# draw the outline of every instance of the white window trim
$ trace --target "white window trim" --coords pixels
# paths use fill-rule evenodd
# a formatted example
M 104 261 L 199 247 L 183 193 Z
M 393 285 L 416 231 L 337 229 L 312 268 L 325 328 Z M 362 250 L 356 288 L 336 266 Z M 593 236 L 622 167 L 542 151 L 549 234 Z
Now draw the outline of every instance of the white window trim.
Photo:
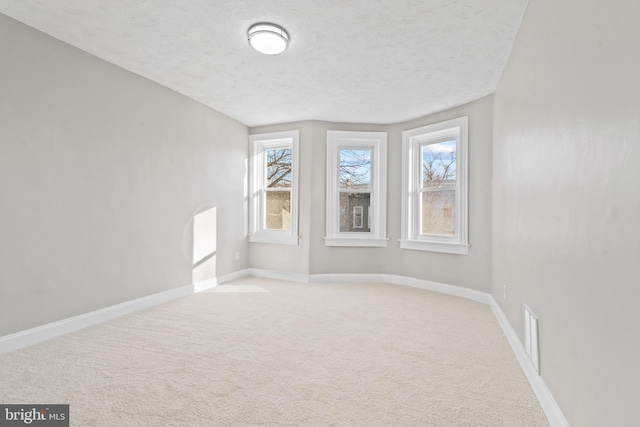
M 453 254 L 468 255 L 468 117 L 466 116 L 402 132 L 403 168 L 402 195 L 402 237 L 400 241 L 400 247 L 406 249 L 439 252 Z M 420 183 L 420 146 L 425 143 L 436 143 L 450 138 L 452 134 L 457 134 L 456 153 L 456 236 L 451 237 L 437 236 L 421 236 L 418 231 L 419 223 L 419 198 L 418 191 Z
M 298 231 L 299 191 L 299 130 L 249 135 L 250 147 L 250 198 L 249 203 L 250 207 L 249 242 L 292 245 L 299 245 Z M 266 149 L 287 146 L 292 146 L 292 169 L 290 230 L 270 230 L 264 228 L 264 199 L 263 194 L 265 190 L 264 185 L 265 162 L 264 157 Z
M 386 233 L 386 170 L 387 148 L 387 132 L 380 132 L 327 131 L 327 150 L 326 229 L 325 246 L 375 247 L 386 247 L 388 240 Z M 339 225 L 339 180 L 338 176 L 339 160 L 339 151 L 341 147 L 350 148 L 372 148 L 372 173 L 371 208 L 369 217 L 371 233 L 353 232 L 340 232 Z

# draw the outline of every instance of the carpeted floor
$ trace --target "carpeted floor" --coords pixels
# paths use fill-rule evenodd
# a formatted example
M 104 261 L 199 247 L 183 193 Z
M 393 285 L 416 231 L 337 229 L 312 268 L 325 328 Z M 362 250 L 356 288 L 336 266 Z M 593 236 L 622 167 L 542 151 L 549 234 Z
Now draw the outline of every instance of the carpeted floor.
M 544 426 L 548 423 L 490 308 L 483 304 L 408 287 L 380 284 L 300 284 L 247 277 L 229 284 L 0 356 L 0 403 L 69 403 L 71 426 L 234 426 L 238 425 L 389 426 Z

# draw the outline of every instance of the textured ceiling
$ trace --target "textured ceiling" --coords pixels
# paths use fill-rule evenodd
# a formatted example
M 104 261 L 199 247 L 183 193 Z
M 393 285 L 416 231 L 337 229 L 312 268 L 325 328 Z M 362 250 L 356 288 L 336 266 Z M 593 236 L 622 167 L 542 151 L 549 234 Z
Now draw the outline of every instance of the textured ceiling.
M 1 0 L 0 12 L 88 52 L 197 100 L 250 126 L 311 119 L 355 123 L 393 123 L 411 119 L 462 104 L 493 93 L 506 63 L 528 0 L 147 0 Z M 264 21 L 278 23 L 290 33 L 290 49 L 280 56 L 263 56 L 252 50 L 246 41 L 246 31 L 254 23 Z

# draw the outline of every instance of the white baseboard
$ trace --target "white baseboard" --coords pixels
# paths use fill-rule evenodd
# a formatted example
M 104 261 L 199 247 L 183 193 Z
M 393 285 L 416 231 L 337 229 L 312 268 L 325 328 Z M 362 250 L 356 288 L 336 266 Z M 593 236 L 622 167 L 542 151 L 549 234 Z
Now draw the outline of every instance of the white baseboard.
M 250 275 L 260 277 L 304 283 L 317 282 L 328 282 L 332 283 L 349 282 L 365 283 L 363 282 L 384 283 L 413 287 L 468 299 L 489 305 L 502 329 L 537 397 L 552 427 L 568 427 L 569 425 L 552 395 L 526 355 L 524 348 L 504 313 L 491 294 L 467 288 L 403 276 L 379 274 L 318 274 L 310 275 L 297 273 L 279 272 L 261 269 L 245 269 L 214 278 L 136 299 L 112 306 L 6 336 L 0 337 L 0 354 L 12 351 L 128 314 L 209 289 L 224 283 Z
M 213 278 L 207 280 L 196 282 L 192 285 L 192 293 L 198 293 L 228 282 L 234 280 L 239 279 L 246 276 L 250 274 L 248 269 L 246 269 Z
M 212 288 L 216 286 L 245 276 L 249 274 L 249 270 L 243 270 L 211 279 L 150 295 L 65 319 L 16 333 L 0 337 L 0 354 L 12 351 L 48 340 L 62 335 L 82 329 L 138 311 L 168 302 L 186 296 Z
M 493 297 L 489 296 L 490 299 L 489 304 L 497 320 L 514 352 L 520 365 L 533 389 L 549 422 L 552 427 L 569 427 L 569 424 L 541 376 L 537 372 L 533 364 L 526 354 L 524 346 L 501 308 Z
M 88 327 L 138 311 L 189 295 L 193 293 L 192 286 L 187 285 L 125 302 L 87 313 L 75 316 L 20 332 L 0 337 L 0 354 L 15 350 Z
M 295 281 L 301 282 L 356 283 L 386 283 L 413 287 L 421 289 L 464 298 L 489 305 L 495 316 L 516 356 L 518 361 L 534 391 L 549 422 L 552 427 L 569 427 L 569 424 L 543 380 L 538 374 L 527 356 L 523 345 L 517 336 L 506 316 L 491 294 L 467 288 L 403 276 L 380 274 L 320 274 L 306 275 L 294 274 Z M 288 280 L 292 273 L 278 273 L 265 270 L 251 270 L 251 274 L 260 277 Z
M 488 304 L 490 297 L 487 293 L 457 286 L 403 276 L 383 274 L 315 274 L 309 276 L 309 282 L 328 282 L 332 283 L 349 282 L 363 283 L 368 282 L 393 284 L 413 287 L 449 295 L 462 297 L 468 299 Z
M 459 286 L 450 285 L 441 283 L 401 276 L 391 276 L 391 280 L 389 283 L 413 287 L 436 292 L 448 295 L 455 296 L 487 304 L 489 303 L 490 295 L 484 292 L 479 291 Z
M 361 274 L 339 273 L 337 274 L 317 274 L 309 275 L 309 282 L 318 283 L 322 282 L 331 283 L 342 283 L 346 282 L 357 283 L 389 283 L 388 280 L 389 275 L 381 274 Z
M 247 270 L 248 274 L 253 276 L 272 279 L 279 280 L 291 281 L 295 282 L 308 283 L 310 276 L 306 274 L 285 272 L 280 272 L 269 270 L 251 268 Z

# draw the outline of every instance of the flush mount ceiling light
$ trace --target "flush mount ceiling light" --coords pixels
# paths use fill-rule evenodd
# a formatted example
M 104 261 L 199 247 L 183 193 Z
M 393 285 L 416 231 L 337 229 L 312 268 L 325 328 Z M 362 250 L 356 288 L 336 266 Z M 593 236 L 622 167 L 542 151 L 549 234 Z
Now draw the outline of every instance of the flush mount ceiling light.
M 258 23 L 251 26 L 248 31 L 248 41 L 251 47 L 261 53 L 268 55 L 277 55 L 283 52 L 287 49 L 289 42 L 289 35 L 283 28 L 277 25 L 269 23 Z

